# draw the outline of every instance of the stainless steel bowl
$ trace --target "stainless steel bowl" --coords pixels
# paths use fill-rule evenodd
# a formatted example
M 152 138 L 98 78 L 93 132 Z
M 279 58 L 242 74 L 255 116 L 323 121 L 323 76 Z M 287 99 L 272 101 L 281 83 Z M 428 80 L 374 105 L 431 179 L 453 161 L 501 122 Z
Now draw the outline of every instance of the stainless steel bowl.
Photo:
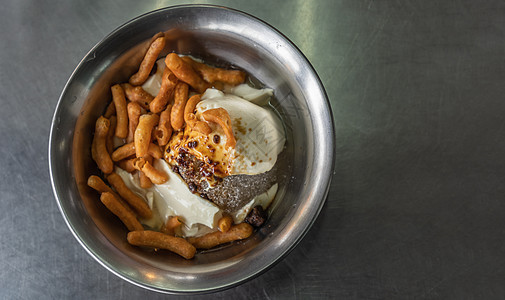
M 61 212 L 71 232 L 88 253 L 106 268 L 118 276 L 134 284 L 152 290 L 169 293 L 209 292 L 234 286 L 263 272 L 288 253 L 302 238 L 315 220 L 324 203 L 330 183 L 334 158 L 334 128 L 329 103 L 323 87 L 316 73 L 302 53 L 285 37 L 271 26 L 248 14 L 227 8 L 213 6 L 192 5 L 164 8 L 141 16 L 121 26 L 96 45 L 80 63 L 68 81 L 61 95 L 53 118 L 49 144 L 49 165 L 53 189 Z M 109 88 L 112 84 L 126 81 L 135 71 L 152 36 L 163 30 L 169 38 L 166 50 L 193 55 L 219 65 L 228 62 L 245 70 L 261 82 L 275 90 L 275 106 L 286 125 L 287 141 L 283 156 L 288 163 L 283 170 L 285 176 L 270 212 L 269 221 L 250 238 L 216 250 L 199 253 L 190 261 L 166 252 L 153 253 L 128 245 L 124 226 L 101 205 L 97 195 L 86 186 L 86 178 L 97 171 L 89 152 L 95 120 L 103 111 L 110 98 Z

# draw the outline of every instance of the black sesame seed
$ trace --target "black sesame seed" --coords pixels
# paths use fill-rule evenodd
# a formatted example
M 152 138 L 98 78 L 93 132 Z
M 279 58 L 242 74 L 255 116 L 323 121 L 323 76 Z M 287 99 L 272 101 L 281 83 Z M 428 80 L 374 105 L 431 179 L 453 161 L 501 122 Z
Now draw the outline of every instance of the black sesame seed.
M 197 191 L 197 187 L 195 183 L 191 182 L 188 185 L 189 190 L 193 193 L 195 193 Z
M 196 141 L 190 141 L 189 143 L 188 141 L 187 147 L 190 148 L 195 148 L 198 144 L 198 142 Z
M 178 173 L 179 173 L 179 170 L 178 166 L 173 166 L 172 168 L 173 172 Z

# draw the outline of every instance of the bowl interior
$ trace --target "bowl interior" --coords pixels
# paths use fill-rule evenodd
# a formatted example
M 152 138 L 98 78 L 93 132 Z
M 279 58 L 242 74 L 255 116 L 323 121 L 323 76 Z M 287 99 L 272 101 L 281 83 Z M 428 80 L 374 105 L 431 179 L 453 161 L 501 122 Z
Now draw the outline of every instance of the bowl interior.
M 50 168 L 54 191 L 64 218 L 79 242 L 99 262 L 118 276 L 143 287 L 164 292 L 197 292 L 221 289 L 237 284 L 262 272 L 288 252 L 304 235 L 317 216 L 325 200 L 333 166 L 334 139 L 332 117 L 323 87 L 313 69 L 303 55 L 284 37 L 268 25 L 244 13 L 220 7 L 206 6 L 182 6 L 159 10 L 142 16 L 120 27 L 91 50 L 71 76 L 61 96 L 53 120 L 50 141 Z M 280 157 L 283 173 L 279 191 L 271 208 L 268 222 L 249 239 L 199 254 L 191 261 L 167 252 L 149 252 L 129 245 L 126 241 L 127 232 L 123 225 L 103 207 L 97 194 L 85 185 L 89 175 L 99 173 L 89 153 L 94 123 L 111 99 L 110 86 L 116 83 L 126 82 L 137 69 L 152 36 L 162 30 L 168 39 L 165 51 L 191 55 L 220 66 L 232 65 L 243 69 L 266 86 L 274 89 L 276 99 L 272 104 L 284 121 L 287 137 L 286 148 Z

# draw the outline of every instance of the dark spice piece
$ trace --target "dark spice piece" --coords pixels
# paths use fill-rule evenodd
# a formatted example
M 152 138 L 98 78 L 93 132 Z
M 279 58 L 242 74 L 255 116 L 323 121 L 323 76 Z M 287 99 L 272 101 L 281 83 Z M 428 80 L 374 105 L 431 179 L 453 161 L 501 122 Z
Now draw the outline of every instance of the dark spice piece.
M 172 171 L 175 173 L 179 173 L 179 169 L 178 166 L 174 166 L 176 165 L 172 166 Z
M 187 147 L 190 148 L 195 148 L 198 144 L 198 142 L 196 141 L 190 141 L 189 143 L 188 141 Z
M 188 151 L 186 148 L 182 147 L 180 147 L 179 150 L 180 154 L 184 154 L 183 153 L 185 154 L 189 152 Z
M 201 172 L 204 177 L 209 177 L 213 175 L 212 171 L 208 170 L 209 169 L 204 168 Z
M 191 182 L 188 185 L 189 190 L 193 193 L 195 193 L 197 190 L 197 185 L 195 183 Z
M 263 209 L 261 205 L 259 205 L 254 207 L 245 219 L 245 222 L 255 227 L 259 227 L 263 225 L 266 220 L 268 216 L 266 211 Z
M 213 137 L 213 141 L 215 144 L 219 144 L 220 140 L 220 136 L 218 135 L 214 135 Z

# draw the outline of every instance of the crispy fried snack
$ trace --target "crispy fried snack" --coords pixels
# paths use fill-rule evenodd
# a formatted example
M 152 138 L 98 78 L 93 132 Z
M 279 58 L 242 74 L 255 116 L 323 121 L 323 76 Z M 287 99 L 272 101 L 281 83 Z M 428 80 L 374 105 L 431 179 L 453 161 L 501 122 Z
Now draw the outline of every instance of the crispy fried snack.
M 110 123 L 110 127 L 107 136 L 107 145 L 106 143 L 108 153 L 111 154 L 114 150 L 114 136 L 115 130 L 117 123 L 117 119 L 115 115 L 114 115 L 109 118 Z
M 178 82 L 175 88 L 174 93 L 174 104 L 171 111 L 171 124 L 174 130 L 178 131 L 182 129 L 184 125 L 184 109 L 186 105 L 186 101 L 188 100 L 188 85 L 183 82 Z
M 136 153 L 135 143 L 131 143 L 125 144 L 122 146 L 116 149 L 112 154 L 112 160 L 116 162 L 120 161 L 135 155 Z M 149 155 L 157 159 L 160 159 L 163 155 L 163 153 L 159 146 L 156 145 L 152 143 L 150 143 L 148 147 L 149 147 L 146 155 Z
M 154 133 L 159 146 L 165 146 L 169 141 L 172 134 L 172 127 L 170 121 L 170 117 L 171 113 L 172 105 L 168 105 L 164 111 L 160 114 L 159 124 L 158 125 L 155 129 Z
M 117 113 L 115 107 L 114 102 L 111 101 L 107 107 L 105 112 L 104 115 L 105 118 L 109 118 Z
M 187 102 L 184 109 L 184 119 L 187 125 L 188 126 L 192 129 L 197 131 L 203 134 L 209 134 L 213 131 L 212 130 L 209 125 L 205 122 L 199 121 L 194 114 L 194 110 L 195 110 L 197 104 L 201 99 L 200 95 L 193 95 Z
M 168 68 L 173 72 L 178 79 L 185 82 L 200 93 L 202 93 L 211 86 L 201 78 L 189 64 L 184 61 L 175 53 L 171 53 L 166 56 L 165 63 Z
M 230 215 L 226 215 L 224 216 L 218 220 L 218 229 L 222 232 L 228 232 L 233 224 L 233 220 L 231 216 Z
M 118 195 L 107 185 L 106 185 L 100 177 L 95 175 L 91 175 L 88 179 L 87 184 L 89 186 L 97 191 L 97 192 L 102 193 L 108 192 L 113 194 L 113 195 L 118 197 Z
M 125 184 L 120 176 L 114 172 L 107 176 L 108 181 L 115 189 L 122 198 L 136 211 L 139 216 L 144 218 L 148 218 L 152 217 L 152 212 L 147 203 L 140 197 L 129 189 Z
M 185 115 L 185 118 L 189 127 L 193 130 L 194 130 L 206 135 L 210 134 L 212 131 L 211 127 L 205 122 L 197 120 L 196 116 L 192 113 L 188 113 L 190 114 Z
M 129 173 L 136 171 L 136 170 L 133 165 L 133 160 L 136 158 L 133 158 L 129 159 L 124 159 L 116 162 L 116 165 Z
M 153 101 L 154 97 L 146 91 L 140 86 L 133 86 L 128 83 L 123 83 L 121 85 L 125 92 L 126 97 L 129 101 L 138 103 L 141 107 L 145 109 L 149 109 L 149 104 Z
M 130 157 L 134 155 L 135 155 L 135 147 L 134 143 L 129 143 L 123 145 L 119 147 L 113 152 L 111 156 L 113 161 L 116 162 Z
M 227 140 L 226 145 L 233 148 L 235 147 L 236 143 L 232 128 L 230 116 L 226 110 L 222 108 L 216 108 L 214 109 L 210 109 L 203 112 L 202 115 L 203 119 L 209 122 L 213 122 L 218 124 L 223 130 L 227 136 Z
M 139 182 L 141 187 L 145 189 L 152 187 L 152 182 L 150 179 L 143 171 L 139 170 Z M 146 155 L 144 159 L 152 165 L 153 160 L 152 156 L 148 155 Z M 133 165 L 136 170 L 135 163 L 137 159 L 136 157 L 133 161 Z
M 129 83 L 136 86 L 141 85 L 146 81 L 159 55 L 164 48 L 166 43 L 166 40 L 164 36 L 162 36 L 155 39 L 151 44 L 140 66 L 139 71 L 135 74 L 130 77 Z
M 129 123 L 128 130 L 129 128 L 127 139 L 126 137 L 126 142 L 129 143 L 133 142 L 134 138 L 134 134 L 137 127 L 142 110 L 141 106 L 138 103 L 134 102 L 129 102 L 127 106 L 128 117 Z
M 237 70 L 228 70 L 209 66 L 203 63 L 198 62 L 187 56 L 181 58 L 182 60 L 189 64 L 202 76 L 204 80 L 210 83 L 220 82 L 232 85 L 237 85 L 243 83 L 245 80 L 246 76 L 245 72 Z
M 195 247 L 182 238 L 171 236 L 160 232 L 150 231 L 133 231 L 128 234 L 127 239 L 130 244 L 137 246 L 165 249 L 173 252 L 187 259 L 193 258 L 196 252 Z
M 93 175 L 91 175 L 88 179 L 87 184 L 98 192 L 101 193 L 111 193 L 124 207 L 130 213 L 134 215 L 136 215 L 135 213 L 128 204 L 124 202 L 124 200 L 107 185 L 106 185 L 100 177 Z
M 127 113 L 126 100 L 124 92 L 122 88 L 119 84 L 117 84 L 111 87 L 113 101 L 115 106 L 117 119 L 117 124 L 115 132 L 115 135 L 120 138 L 126 138 L 128 131 L 128 117 Z
M 108 132 L 110 128 L 110 121 L 102 116 L 96 121 L 95 132 L 92 144 L 92 157 L 101 171 L 106 174 L 112 173 L 113 169 L 113 163 L 111 158 L 107 150 L 107 138 Z
M 159 159 L 163 157 L 163 153 L 162 149 L 158 145 L 151 143 L 149 145 L 148 151 L 148 155 L 152 157 L 152 158 Z
M 172 216 L 168 218 L 165 224 L 161 227 L 160 232 L 170 235 L 175 235 L 182 225 L 182 223 L 177 216 Z
M 153 183 L 158 184 L 162 184 L 168 181 L 168 176 L 165 172 L 158 170 L 152 166 L 152 164 L 145 159 L 143 158 L 136 158 L 133 163 L 134 163 L 135 170 L 136 169 L 143 172 Z
M 201 96 L 198 94 L 196 95 L 194 95 L 191 97 L 189 99 L 186 103 L 185 107 L 184 108 L 184 116 L 185 116 L 191 113 L 194 113 L 196 106 L 200 101 L 201 100 Z M 187 122 L 186 119 L 185 121 Z
M 138 125 L 136 129 L 134 139 L 136 155 L 137 157 L 141 157 L 145 156 L 148 152 L 149 147 L 151 140 L 151 136 L 153 128 L 158 124 L 159 120 L 159 116 L 156 114 L 145 114 L 140 117 Z
M 197 248 L 202 249 L 209 249 L 221 244 L 227 243 L 232 241 L 244 239 L 250 236 L 253 230 L 252 226 L 246 223 L 242 223 L 233 226 L 226 232 L 217 231 L 207 234 L 200 237 L 191 237 L 186 239 Z
M 101 194 L 100 199 L 105 206 L 125 224 L 129 231 L 143 231 L 144 229 L 134 214 L 123 206 L 113 194 L 109 192 L 105 192 Z
M 157 95 L 154 99 L 149 106 L 150 110 L 154 113 L 158 113 L 162 111 L 168 103 L 176 85 L 178 80 L 177 78 L 169 68 L 165 68 L 162 75 L 162 81 L 160 89 Z

